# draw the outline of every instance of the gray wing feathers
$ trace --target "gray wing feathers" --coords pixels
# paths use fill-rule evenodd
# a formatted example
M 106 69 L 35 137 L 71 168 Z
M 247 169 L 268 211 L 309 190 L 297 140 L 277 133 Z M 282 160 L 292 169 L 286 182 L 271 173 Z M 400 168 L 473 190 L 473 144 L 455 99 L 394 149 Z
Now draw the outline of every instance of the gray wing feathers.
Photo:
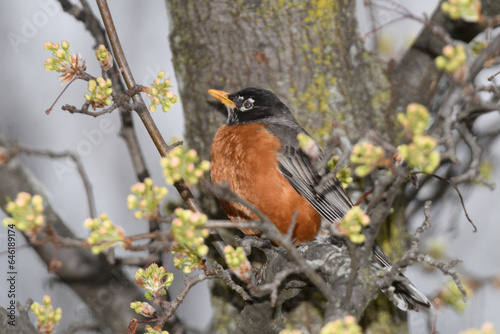
M 315 187 L 320 184 L 322 177 L 319 172 L 313 170 L 308 158 L 303 152 L 296 150 L 292 147 L 285 147 L 281 154 L 278 155 L 279 169 L 284 176 L 297 191 L 308 200 L 308 201 L 324 218 L 333 223 L 339 221 L 352 206 L 351 202 L 345 191 L 340 183 L 336 178 L 332 178 L 319 188 Z M 326 175 L 331 172 L 322 171 L 321 174 Z

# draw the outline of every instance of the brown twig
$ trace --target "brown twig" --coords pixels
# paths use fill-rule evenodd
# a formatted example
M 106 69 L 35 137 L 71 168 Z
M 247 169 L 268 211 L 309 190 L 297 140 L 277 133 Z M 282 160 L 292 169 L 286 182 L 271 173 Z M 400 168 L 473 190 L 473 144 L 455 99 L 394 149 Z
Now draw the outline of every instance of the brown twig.
M 89 215 L 93 218 L 97 216 L 95 202 L 92 191 L 92 186 L 86 173 L 82 163 L 78 155 L 71 151 L 54 152 L 47 150 L 41 150 L 28 148 L 20 146 L 16 144 L 12 155 L 21 154 L 44 156 L 51 158 L 70 158 L 75 164 L 78 172 L 81 178 L 86 192 L 89 209 Z
M 74 106 L 70 105 L 67 104 L 61 107 L 62 110 L 65 110 L 70 112 L 71 114 L 76 113 L 87 115 L 94 117 L 98 117 L 112 112 L 113 111 L 118 108 L 118 104 L 114 103 L 110 107 L 102 109 L 103 110 L 91 112 L 88 109 L 91 103 L 85 102 L 81 109 L 78 108 Z
M 288 264 L 288 266 L 278 272 L 275 276 L 272 282 L 266 284 L 258 285 L 250 285 L 249 288 L 252 293 L 265 293 L 270 295 L 271 303 L 272 307 L 275 307 L 278 297 L 278 293 L 279 289 L 282 284 L 290 275 L 295 274 L 299 274 L 303 272 L 303 268 Z
M 452 180 L 444 178 L 436 174 L 425 174 L 446 182 L 448 183 L 454 188 L 458 195 L 460 199 L 461 204 L 464 211 L 464 213 L 469 222 L 473 227 L 474 228 L 473 232 L 477 232 L 477 228 L 475 224 L 472 221 L 466 209 L 465 203 L 462 195 L 460 191 L 457 186 Z M 423 174 L 425 173 L 419 172 L 415 172 L 412 174 Z
M 394 280 L 405 280 L 407 279 L 399 274 L 399 270 L 414 262 L 424 262 L 433 267 L 440 269 L 445 274 L 451 276 L 458 288 L 466 299 L 467 294 L 460 280 L 458 273 L 453 269 L 461 260 L 454 260 L 448 263 L 439 261 L 427 255 L 419 253 L 419 249 L 421 241 L 421 237 L 424 232 L 431 227 L 430 220 L 430 212 L 431 200 L 424 203 L 424 213 L 425 219 L 421 226 L 417 228 L 412 241 L 410 249 L 405 254 L 402 259 L 393 264 L 392 266 L 387 268 L 387 273 L 382 278 L 378 280 L 377 284 L 380 288 L 390 286 Z
M 434 24 L 428 19 L 427 15 L 420 17 L 414 14 L 407 8 L 395 1 L 387 0 L 385 2 L 394 6 L 392 7 L 380 4 L 379 1 L 364 0 L 364 6 L 370 6 L 378 8 L 394 13 L 401 15 L 401 16 L 391 20 L 378 27 L 373 28 L 373 29 L 360 37 L 364 40 L 370 35 L 378 32 L 382 28 L 388 25 L 396 22 L 403 19 L 410 19 L 418 22 L 425 26 L 428 30 L 434 34 L 439 37 L 448 44 L 452 44 L 452 39 L 443 28 Z
M 224 270 L 218 263 L 214 263 L 214 266 L 203 273 L 192 276 L 184 276 L 184 286 L 173 301 L 169 301 L 163 300 L 160 304 L 165 313 L 156 319 L 156 324 L 161 327 L 165 324 L 165 322 L 173 316 L 175 312 L 184 300 L 188 293 L 195 285 L 208 279 L 219 278 L 240 294 L 244 300 L 249 301 L 253 299 L 240 287 L 232 281 L 228 272 Z

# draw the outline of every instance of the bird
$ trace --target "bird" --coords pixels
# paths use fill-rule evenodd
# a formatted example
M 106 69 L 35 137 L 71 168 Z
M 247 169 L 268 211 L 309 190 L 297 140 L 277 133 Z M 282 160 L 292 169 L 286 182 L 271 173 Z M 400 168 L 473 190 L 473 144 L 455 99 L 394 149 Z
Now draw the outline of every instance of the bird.
M 224 104 L 228 113 L 227 121 L 217 130 L 211 146 L 211 179 L 214 184 L 226 182 L 233 192 L 251 203 L 272 221 L 282 234 L 286 234 L 295 213 L 297 213 L 293 235 L 296 244 L 312 240 L 320 231 L 322 219 L 334 224 L 340 221 L 353 204 L 341 183 L 326 166 L 317 170 L 310 155 L 302 150 L 298 142 L 297 135 L 304 134 L 311 137 L 297 121 L 290 110 L 275 94 L 268 90 L 250 87 L 231 93 L 213 89 L 208 90 L 209 94 Z M 403 311 L 411 310 L 418 311 L 420 307 L 431 308 L 433 304 L 407 278 L 393 282 L 393 300 L 395 305 Z M 255 220 L 259 218 L 249 208 L 239 203 L 229 202 L 218 199 L 228 218 L 236 221 Z M 378 246 L 373 245 L 372 265 L 379 269 L 391 266 L 392 262 Z M 247 229 L 242 231 L 247 235 L 259 235 L 259 230 Z M 323 154 L 315 141 L 316 151 Z M 389 287 L 382 289 L 385 294 Z

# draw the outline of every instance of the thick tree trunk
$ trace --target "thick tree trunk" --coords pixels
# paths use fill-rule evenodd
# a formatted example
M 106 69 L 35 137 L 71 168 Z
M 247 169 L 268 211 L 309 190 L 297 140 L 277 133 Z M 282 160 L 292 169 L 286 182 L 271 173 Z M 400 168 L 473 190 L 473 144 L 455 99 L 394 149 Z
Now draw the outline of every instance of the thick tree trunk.
M 414 45 L 396 67 L 385 68 L 374 56 L 367 52 L 359 38 L 355 13 L 355 0 L 308 1 L 252 0 L 243 1 L 221 0 L 166 0 L 171 18 L 170 42 L 186 120 L 186 138 L 189 146 L 197 150 L 205 158 L 209 158 L 209 149 L 213 136 L 226 117 L 224 108 L 206 93 L 211 88 L 232 92 L 251 86 L 272 90 L 288 105 L 301 124 L 322 144 L 334 136 L 342 136 L 354 143 L 371 130 L 394 143 L 401 139 L 399 126 L 395 123 L 395 113 L 403 111 L 409 102 L 418 102 L 427 105 L 434 99 L 442 73 L 434 67 L 434 57 L 442 48 L 443 42 L 428 30 L 424 30 Z M 318 300 L 313 297 L 302 300 L 292 310 L 285 307 L 271 308 L 267 300 L 245 306 L 220 285 L 214 283 L 215 329 L 219 333 L 231 332 L 237 328 L 240 332 L 251 333 L 248 321 L 239 322 L 239 312 L 244 309 L 245 319 L 262 319 L 260 331 L 272 332 L 288 324 L 311 324 L 304 329 L 315 333 L 322 320 L 322 315 L 318 316 Z M 394 249 L 405 250 L 405 221 L 404 213 L 408 200 L 400 196 L 400 202 L 388 221 L 387 231 L 399 236 Z M 404 319 L 391 329 L 382 324 L 379 308 L 366 320 L 375 332 L 400 333 L 406 331 Z M 438 9 L 431 19 L 435 24 L 444 26 L 449 33 L 462 35 L 463 23 L 446 19 Z M 468 25 L 468 30 L 474 36 L 485 27 Z M 214 202 L 205 201 L 203 207 L 210 213 L 214 213 Z M 485 1 L 485 11 L 494 11 L 494 1 Z M 395 311 L 383 305 L 384 312 L 391 314 Z M 402 193 L 400 187 L 393 195 Z

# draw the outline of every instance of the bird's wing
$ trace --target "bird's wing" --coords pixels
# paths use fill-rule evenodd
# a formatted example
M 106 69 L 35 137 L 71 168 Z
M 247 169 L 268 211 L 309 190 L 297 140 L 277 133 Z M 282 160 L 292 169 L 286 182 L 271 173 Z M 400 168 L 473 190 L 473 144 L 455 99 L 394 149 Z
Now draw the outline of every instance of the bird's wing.
M 282 174 L 300 195 L 301 195 L 320 213 L 322 217 L 333 223 L 338 222 L 353 205 L 346 193 L 339 180 L 326 168 L 316 172 L 312 165 L 311 160 L 303 151 L 292 146 L 284 146 L 277 156 L 279 169 Z

